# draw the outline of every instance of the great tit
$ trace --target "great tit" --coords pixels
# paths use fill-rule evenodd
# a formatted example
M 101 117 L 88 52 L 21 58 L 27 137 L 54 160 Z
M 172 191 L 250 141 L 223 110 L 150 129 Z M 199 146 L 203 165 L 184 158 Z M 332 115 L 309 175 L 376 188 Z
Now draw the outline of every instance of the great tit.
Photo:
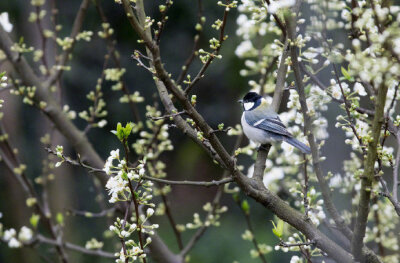
M 245 135 L 251 140 L 262 145 L 268 143 L 279 141 L 284 141 L 299 149 L 303 154 L 310 154 L 311 150 L 308 146 L 294 138 L 290 132 L 288 132 L 285 126 L 280 119 L 277 113 L 271 109 L 265 99 L 255 92 L 250 92 L 245 95 L 243 99 L 238 101 L 243 105 L 244 110 L 241 118 L 241 122 Z

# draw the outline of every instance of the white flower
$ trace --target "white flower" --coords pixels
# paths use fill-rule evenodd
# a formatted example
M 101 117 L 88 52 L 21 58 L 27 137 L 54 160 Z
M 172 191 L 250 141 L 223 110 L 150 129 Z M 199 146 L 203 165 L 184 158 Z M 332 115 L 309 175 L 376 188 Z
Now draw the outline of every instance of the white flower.
M 236 47 L 235 53 L 238 57 L 242 57 L 247 53 L 253 49 L 253 46 L 251 41 L 250 40 L 246 40 L 242 42 Z
M 300 262 L 300 258 L 297 256 L 292 256 L 291 261 L 290 259 L 290 263 L 299 263 Z
M 122 232 L 121 230 L 121 235 L 124 237 L 129 237 L 130 235 L 130 233 L 124 230 Z
M 123 248 L 122 248 L 120 252 L 120 258 L 118 258 L 122 261 L 120 262 L 125 262 L 125 256 Z
M 112 157 L 114 159 L 119 159 L 119 149 L 115 149 L 117 150 L 112 150 L 110 153 L 110 157 Z
M 336 99 L 340 99 L 342 95 L 341 90 L 339 86 L 340 85 L 336 85 L 334 86 L 333 86 L 331 91 L 332 93 L 332 97 Z
M 400 54 L 400 38 L 397 38 L 393 40 L 394 52 L 398 54 Z
M 23 242 L 25 242 L 31 240 L 33 235 L 33 231 L 29 228 L 25 226 L 23 226 L 20 230 L 18 237 L 19 240 Z
M 144 175 L 145 171 L 144 167 L 143 169 L 142 167 L 139 171 L 139 175 L 141 176 Z
M 137 227 L 137 225 L 135 224 L 131 224 L 130 228 L 129 229 L 130 232 L 133 232 Z
M 99 128 L 103 128 L 107 123 L 107 120 L 104 119 L 98 122 L 98 126 Z
M 0 24 L 4 29 L 7 32 L 11 32 L 13 28 L 13 26 L 10 22 L 9 20 L 9 16 L 7 12 L 4 12 L 0 14 Z
M 106 174 L 109 175 L 111 174 L 111 170 L 110 163 L 108 162 L 106 162 L 104 169 L 103 167 L 103 172 L 104 170 Z
M 14 237 L 12 238 L 11 239 L 8 244 L 10 248 L 17 248 L 21 247 L 21 243 L 15 238 Z
M 340 186 L 342 182 L 342 178 L 340 174 L 338 174 L 334 175 L 331 179 L 330 177 L 329 186 L 335 188 L 336 188 Z
M 354 91 L 358 93 L 358 95 L 362 96 L 366 96 L 367 94 L 365 90 L 365 89 L 361 83 L 357 82 L 356 83 L 354 86 Z
M 295 147 L 291 145 L 285 142 L 286 143 L 282 143 L 281 146 L 282 149 L 286 157 L 289 157 L 293 152 L 294 148 Z
M 150 208 L 148 208 L 146 212 L 147 216 L 148 217 L 152 216 L 154 213 L 154 209 Z
M 254 173 L 254 164 L 252 165 L 248 168 L 247 177 L 252 178 Z
M 10 228 L 10 229 L 4 231 L 3 238 L 6 241 L 12 240 L 10 239 L 16 236 L 16 230 L 14 228 Z
M 270 172 L 266 173 L 263 178 L 263 182 L 265 187 L 268 188 L 270 184 L 274 181 L 278 180 L 283 179 L 284 175 L 283 169 L 279 167 L 273 167 Z
M 271 1 L 270 6 L 269 4 L 268 9 L 269 13 L 275 14 L 279 9 L 293 6 L 294 5 L 296 1 L 294 0 L 282 0 L 278 1 Z
M 107 182 L 106 186 L 105 187 L 109 190 L 109 194 L 113 196 L 112 197 L 110 200 L 111 204 L 112 203 L 116 201 L 118 197 L 118 193 L 123 192 L 126 186 L 126 181 L 125 181 L 119 176 L 113 176 L 115 177 L 110 177 L 110 178 Z
M 139 248 L 141 247 L 138 247 L 134 246 L 133 248 L 132 246 L 132 251 L 134 255 L 136 255 L 142 252 L 143 251 Z

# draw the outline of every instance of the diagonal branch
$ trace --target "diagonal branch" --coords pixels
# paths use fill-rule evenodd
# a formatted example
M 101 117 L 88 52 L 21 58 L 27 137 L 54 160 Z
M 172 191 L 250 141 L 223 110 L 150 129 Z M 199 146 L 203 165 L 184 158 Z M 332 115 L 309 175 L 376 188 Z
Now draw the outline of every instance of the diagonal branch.
M 157 79 L 156 83 L 161 97 L 166 96 L 159 91 L 165 92 L 168 96 L 167 90 L 171 92 L 194 121 L 203 134 L 220 158 L 224 167 L 233 175 L 235 180 L 244 192 L 273 212 L 277 216 L 305 234 L 308 239 L 316 241 L 316 246 L 323 250 L 333 258 L 339 262 L 353 262 L 351 255 L 344 250 L 321 232 L 309 222 L 303 219 L 302 214 L 290 207 L 288 204 L 264 187 L 262 182 L 248 178 L 241 173 L 237 168 L 235 164 L 235 160 L 230 156 L 215 134 L 211 132 L 213 130 L 193 106 L 182 91 L 178 89 L 166 71 L 161 60 L 159 48 L 143 30 L 139 22 L 134 15 L 128 0 L 123 0 L 123 5 L 133 28 L 141 38 L 148 49 L 153 61 Z M 140 10 L 137 12 L 144 12 L 144 10 Z M 161 91 L 160 87 L 166 89 Z
M 2 49 L 18 74 L 21 78 L 23 83 L 29 86 L 35 86 L 37 89 L 34 98 L 35 105 L 39 105 L 41 102 L 45 102 L 46 106 L 42 110 L 45 115 L 51 120 L 59 131 L 64 135 L 74 148 L 82 157 L 82 159 L 87 161 L 91 165 L 95 167 L 103 167 L 104 163 L 91 144 L 85 134 L 76 127 L 62 110 L 60 106 L 50 95 L 48 90 L 43 87 L 42 83 L 34 73 L 32 69 L 24 57 L 10 50 L 13 43 L 2 27 L 0 27 L 0 49 Z M 104 185 L 108 178 L 102 173 L 96 173 L 96 175 Z

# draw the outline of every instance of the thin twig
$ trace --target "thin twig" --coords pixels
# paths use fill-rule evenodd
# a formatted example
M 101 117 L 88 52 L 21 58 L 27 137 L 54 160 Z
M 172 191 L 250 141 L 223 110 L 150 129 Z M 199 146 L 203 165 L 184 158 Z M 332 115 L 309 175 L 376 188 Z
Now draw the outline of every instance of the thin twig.
M 200 79 L 203 78 L 205 72 L 216 56 L 218 55 L 223 43 L 225 39 L 225 33 L 224 33 L 227 20 L 227 17 L 229 12 L 229 8 L 225 8 L 223 16 L 223 18 L 220 31 L 219 40 L 219 44 L 216 48 L 210 55 L 208 59 L 196 76 L 191 82 L 184 92 L 186 95 L 190 93 L 193 88 Z
M 245 218 L 248 230 L 251 232 L 252 236 L 251 240 L 254 246 L 257 251 L 261 261 L 264 263 L 267 263 L 267 261 L 259 246 L 258 242 L 255 236 L 255 232 L 252 225 L 250 217 L 249 212 L 244 211 L 241 207 L 241 203 L 240 199 L 235 199 L 236 203 L 239 207 L 243 214 Z
M 18 175 L 14 171 L 15 168 L 20 167 L 21 163 L 18 158 L 15 154 L 8 140 L 4 140 L 3 144 L 5 148 L 4 150 L 0 148 L 0 153 L 4 160 L 11 173 L 15 176 L 22 188 L 28 197 L 33 198 L 38 201 L 34 203 L 34 207 L 36 211 L 40 216 L 45 227 L 49 230 L 51 237 L 55 239 L 60 239 L 62 242 L 62 237 L 58 235 L 55 227 L 50 217 L 48 217 L 43 204 L 41 203 L 40 199 L 33 186 L 31 182 L 28 178 L 24 172 Z M 68 257 L 62 246 L 58 245 L 55 247 L 60 258 L 63 263 L 68 263 Z M 7 134 L 1 122 L 0 123 L 0 134 Z M 9 154 L 4 154 L 7 152 Z
M 189 56 L 186 60 L 184 64 L 184 66 L 182 66 L 182 70 L 178 77 L 176 81 L 177 85 L 180 85 L 184 79 L 189 69 L 189 68 L 193 61 L 195 57 L 199 47 L 200 34 L 198 32 L 194 37 L 193 46 L 192 50 Z M 204 23 L 204 21 L 202 18 L 203 9 L 202 6 L 202 0 L 197 0 L 198 4 L 197 23 L 203 27 Z
M 80 31 L 84 21 L 85 15 L 86 17 L 86 12 L 91 1 L 89 0 L 82 0 L 81 4 L 78 11 L 77 11 L 75 19 L 73 23 L 72 30 L 70 36 L 70 38 L 75 40 L 72 43 L 70 48 L 65 50 L 61 55 L 61 58 L 59 62 L 58 60 L 58 66 L 61 66 L 60 69 L 56 69 L 55 73 L 51 74 L 44 85 L 46 89 L 47 88 L 54 84 L 56 80 L 60 79 L 64 70 L 62 69 L 68 61 L 70 53 L 71 53 L 76 42 L 75 37 L 76 39 L 76 37 Z
M 158 117 L 148 116 L 147 117 L 154 121 L 163 120 L 163 119 L 167 119 L 180 115 L 184 114 L 187 112 L 184 110 L 182 111 L 171 114 L 166 115 Z
M 114 253 L 105 252 L 105 251 L 99 249 L 93 250 L 87 249 L 83 247 L 67 242 L 63 243 L 61 243 L 58 241 L 51 239 L 45 237 L 41 235 L 36 235 L 36 240 L 41 243 L 47 244 L 55 246 L 62 246 L 62 244 L 65 248 L 85 254 L 97 256 L 106 258 L 110 258 L 115 259 L 116 257 Z
M 309 220 L 309 208 L 308 191 L 309 185 L 308 178 L 307 165 L 308 161 L 305 154 L 303 154 L 304 160 L 304 182 L 303 195 L 304 195 L 303 199 L 304 203 L 305 215 L 306 220 Z
M 298 247 L 303 246 L 308 246 L 315 245 L 315 241 L 304 242 L 291 244 L 287 243 L 286 243 L 282 240 L 281 240 L 278 245 L 282 247 L 287 247 L 285 248 L 300 246 Z
M 94 212 L 84 211 L 72 209 L 67 209 L 67 212 L 75 216 L 75 215 L 82 216 L 90 218 L 98 218 L 107 216 L 113 213 L 116 209 L 117 208 L 111 207 L 113 208 L 106 209 L 101 211 L 97 213 Z
M 379 180 L 383 188 L 383 192 L 379 193 L 382 196 L 386 197 L 392 204 L 393 205 L 398 216 L 400 216 L 400 203 L 395 200 L 392 194 L 390 194 L 389 189 L 388 189 L 386 181 L 381 177 L 383 176 L 379 176 Z
M 165 207 L 165 212 L 170 223 L 175 236 L 177 241 L 178 247 L 181 251 L 182 250 L 184 246 L 183 245 L 182 235 L 180 231 L 177 228 L 177 224 L 176 226 L 175 220 L 171 211 L 171 209 L 166 195 L 161 191 L 161 197 Z
M 310 117 L 308 113 L 308 106 L 307 106 L 305 93 L 300 71 L 300 68 L 297 55 L 296 46 L 290 46 L 292 63 L 298 93 L 302 112 L 304 120 L 304 129 L 305 129 L 312 153 L 312 162 L 321 190 L 325 205 L 329 213 L 332 217 L 334 219 L 335 223 L 347 238 L 351 239 L 352 234 L 350 229 L 345 223 L 344 219 L 340 215 L 336 208 L 330 195 L 330 189 L 323 174 L 320 164 L 320 156 L 319 151 L 314 135 L 312 131 L 312 122 Z M 290 28 L 288 31 L 289 33 L 289 37 L 293 42 L 296 37 L 295 34 L 295 21 L 291 21 L 291 19 L 287 17 L 286 22 Z
M 214 186 L 218 186 L 229 183 L 234 182 L 234 180 L 232 177 L 226 178 L 220 180 L 206 181 L 186 181 L 188 180 L 181 181 L 167 180 L 144 175 L 143 178 L 148 180 L 157 182 L 169 185 L 180 185 L 199 186 L 209 187 Z

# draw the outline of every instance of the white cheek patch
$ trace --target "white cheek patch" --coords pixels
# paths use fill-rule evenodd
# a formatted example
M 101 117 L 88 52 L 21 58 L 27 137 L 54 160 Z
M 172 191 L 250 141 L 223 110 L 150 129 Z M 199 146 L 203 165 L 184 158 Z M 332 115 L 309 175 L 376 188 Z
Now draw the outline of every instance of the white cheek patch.
M 247 102 L 245 103 L 244 104 L 244 108 L 245 110 L 249 110 L 254 106 L 254 102 Z

